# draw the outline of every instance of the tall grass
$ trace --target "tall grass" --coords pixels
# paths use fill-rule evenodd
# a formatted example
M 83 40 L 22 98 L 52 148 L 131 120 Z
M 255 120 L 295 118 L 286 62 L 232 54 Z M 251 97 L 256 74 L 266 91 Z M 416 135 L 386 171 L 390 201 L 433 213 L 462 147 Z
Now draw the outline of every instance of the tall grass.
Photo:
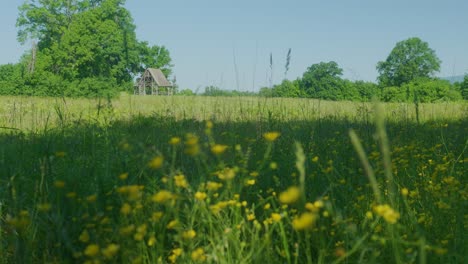
M 371 104 L 284 99 L 185 97 L 142 97 L 124 96 L 114 101 L 13 98 L 1 98 L 0 123 L 0 257 L 0 263 L 120 263 L 257 263 L 267 261 L 274 263 L 461 263 L 465 261 L 466 243 L 465 239 L 467 191 L 465 176 L 467 137 L 466 104 L 419 105 L 420 124 L 415 119 L 414 107 L 398 104 L 385 104 L 378 110 Z

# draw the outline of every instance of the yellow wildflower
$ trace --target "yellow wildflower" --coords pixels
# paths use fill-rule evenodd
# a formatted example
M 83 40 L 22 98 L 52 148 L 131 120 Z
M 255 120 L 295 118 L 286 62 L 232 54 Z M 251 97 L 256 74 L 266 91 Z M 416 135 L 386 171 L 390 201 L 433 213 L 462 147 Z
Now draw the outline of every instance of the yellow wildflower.
M 38 211 L 43 212 L 47 212 L 51 210 L 51 204 L 49 203 L 41 203 L 43 204 L 38 204 L 37 207 Z
M 152 196 L 152 201 L 158 203 L 165 203 L 170 200 L 174 199 L 174 195 L 170 192 L 165 190 L 162 190 Z
M 222 180 L 230 180 L 234 178 L 236 174 L 236 169 L 234 168 L 226 168 L 221 171 L 218 171 L 217 174 L 218 178 Z
M 203 192 L 198 192 L 200 191 L 196 192 L 194 196 L 196 197 L 194 198 L 200 201 L 202 201 L 206 199 L 207 198 L 207 194 Z
M 256 181 L 255 179 L 251 179 L 246 181 L 246 185 L 251 185 L 249 186 L 255 185 Z
M 303 213 L 301 216 L 297 217 L 292 221 L 292 225 L 295 230 L 299 231 L 311 228 L 315 223 L 317 219 L 318 218 L 316 214 L 312 213 Z
M 132 209 L 130 205 L 131 204 L 125 203 L 124 203 L 121 208 L 120 211 L 121 214 L 126 215 L 127 215 L 131 213 L 131 209 Z
M 54 182 L 54 185 L 55 187 L 61 189 L 59 188 L 64 188 L 65 184 L 65 182 L 60 180 L 58 180 Z
M 271 219 L 275 222 L 280 222 L 282 217 L 281 214 L 277 213 L 272 213 L 271 215 Z
M 198 154 L 199 152 L 198 137 L 192 134 L 187 134 L 186 137 L 185 145 L 186 145 L 185 153 L 189 155 L 194 156 Z
M 135 228 L 136 227 L 132 224 L 133 225 L 128 225 L 130 226 L 123 227 L 119 229 L 119 233 L 122 235 L 128 235 L 132 233 Z
M 185 176 L 181 174 L 182 175 L 178 175 L 174 176 L 175 185 L 178 187 L 182 188 L 186 188 L 188 187 L 188 183 L 185 178 Z
M 84 251 L 84 255 L 85 255 L 89 257 L 94 257 L 98 255 L 100 250 L 99 246 L 96 244 L 89 244 Z
M 155 236 L 152 236 L 148 239 L 147 244 L 150 248 L 151 247 L 155 245 L 156 244 L 156 240 Z
M 94 195 L 90 195 L 86 197 L 86 201 L 90 203 L 95 202 L 97 200 L 97 196 L 95 193 Z
M 66 194 L 66 197 L 69 198 L 74 198 L 78 195 L 74 192 L 70 192 Z
M 400 214 L 393 209 L 387 204 L 383 205 L 380 205 L 374 206 L 374 212 L 385 219 L 385 221 L 386 221 L 391 224 L 395 224 L 399 218 L 400 216 Z
M 119 179 L 122 180 L 126 180 L 128 178 L 129 174 L 127 173 L 123 173 L 119 175 Z
M 173 220 L 169 222 L 166 227 L 168 229 L 173 229 L 178 228 L 176 227 L 180 224 L 179 223 L 177 220 Z
M 154 157 L 148 164 L 148 167 L 152 169 L 158 169 L 162 167 L 164 159 L 163 156 L 158 156 Z
M 79 239 L 79 241 L 85 243 L 89 242 L 90 238 L 88 231 L 86 229 L 80 234 Z
M 180 143 L 181 139 L 178 137 L 173 137 L 169 140 L 169 144 L 172 145 L 177 145 Z
M 196 236 L 196 232 L 192 229 L 187 231 L 186 231 L 182 233 L 182 237 L 185 239 L 189 240 L 194 238 Z
M 197 262 L 201 262 L 206 261 L 207 258 L 203 249 L 201 248 L 197 248 L 191 253 L 191 257 L 193 261 Z
M 58 152 L 56 152 L 55 155 L 56 157 L 61 158 L 65 157 L 66 156 L 66 152 L 60 151 Z
M 216 144 L 215 145 L 211 147 L 211 152 L 214 154 L 219 155 L 225 152 L 228 147 L 229 146 L 224 145 Z
M 172 254 L 170 257 L 169 255 L 169 259 L 171 263 L 175 263 L 176 262 L 178 257 L 182 255 L 183 251 L 181 248 L 177 248 L 172 250 Z
M 401 189 L 401 194 L 406 197 L 407 195 L 408 197 L 409 191 L 407 188 L 402 188 L 404 189 Z
M 256 219 L 255 215 L 256 214 L 252 213 L 247 215 L 247 219 L 248 221 L 252 221 Z
M 114 257 L 117 253 L 119 251 L 120 247 L 119 245 L 115 244 L 111 243 L 113 244 L 109 244 L 106 248 L 102 250 L 102 254 L 105 258 L 110 259 Z
M 160 220 L 162 218 L 163 214 L 162 212 L 154 212 L 153 214 L 152 212 L 151 220 L 152 222 L 156 222 Z
M 293 186 L 289 188 L 284 192 L 283 192 L 279 195 L 279 199 L 281 203 L 286 204 L 291 204 L 296 202 L 300 197 L 300 190 L 298 187 L 294 186 Z
M 310 160 L 315 163 L 317 163 L 319 159 L 319 157 L 317 156 L 314 157 Z
M 215 191 L 221 188 L 224 185 L 221 183 L 214 182 L 208 181 L 210 182 L 207 182 L 206 188 L 211 191 Z
M 268 132 L 263 134 L 264 139 L 270 142 L 272 142 L 276 140 L 280 135 L 280 133 L 278 132 Z

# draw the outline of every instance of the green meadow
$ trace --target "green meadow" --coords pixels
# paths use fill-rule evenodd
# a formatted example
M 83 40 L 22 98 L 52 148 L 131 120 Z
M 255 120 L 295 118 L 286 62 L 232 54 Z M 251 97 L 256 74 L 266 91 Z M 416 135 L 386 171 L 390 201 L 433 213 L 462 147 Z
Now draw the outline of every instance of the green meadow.
M 248 97 L 162 97 L 121 95 L 118 99 L 75 99 L 24 97 L 0 97 L 0 263 L 338 263 L 466 263 L 468 215 L 466 211 L 468 195 L 467 185 L 468 107 L 467 102 L 430 104 L 333 102 L 321 100 Z

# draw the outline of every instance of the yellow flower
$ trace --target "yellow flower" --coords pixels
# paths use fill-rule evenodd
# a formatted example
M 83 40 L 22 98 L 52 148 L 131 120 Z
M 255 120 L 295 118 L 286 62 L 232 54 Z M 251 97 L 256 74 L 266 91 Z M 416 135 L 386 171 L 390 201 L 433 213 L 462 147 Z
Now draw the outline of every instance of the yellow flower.
M 407 195 L 408 197 L 409 191 L 407 188 L 402 188 L 404 189 L 401 189 L 401 194 L 406 197 Z
M 318 208 L 322 208 L 324 205 L 323 201 L 319 200 L 315 202 L 314 201 L 314 206 Z
M 113 244 L 109 244 L 106 248 L 102 250 L 102 256 L 103 254 L 105 258 L 110 259 L 114 257 L 117 253 L 119 250 L 120 246 L 112 243 Z
M 165 190 L 162 190 L 152 196 L 152 201 L 158 203 L 165 203 L 170 200 L 174 199 L 174 195 L 170 192 Z
M 148 163 L 148 167 L 152 169 L 158 169 L 162 167 L 164 159 L 162 156 L 157 156 L 155 157 Z
M 249 186 L 255 185 L 256 181 L 255 179 L 251 179 L 246 181 L 246 185 L 251 185 Z
M 202 201 L 206 199 L 207 198 L 207 194 L 203 192 L 198 192 L 200 191 L 196 192 L 194 196 L 196 197 L 194 198 L 200 201 Z
M 152 222 L 156 222 L 160 220 L 162 218 L 163 214 L 162 212 L 154 212 L 153 214 L 152 212 L 151 220 Z
M 147 244 L 150 248 L 151 247 L 155 245 L 156 244 L 156 240 L 155 236 L 152 236 L 148 239 Z
M 66 156 L 66 152 L 60 151 L 58 152 L 56 152 L 55 155 L 56 157 L 61 158 L 65 157 Z
M 211 191 L 215 191 L 221 188 L 224 185 L 221 183 L 214 182 L 208 181 L 210 182 L 207 182 L 206 188 Z
M 51 204 L 49 203 L 41 203 L 43 204 L 38 204 L 37 207 L 38 211 L 43 212 L 47 212 L 51 210 Z
M 192 134 L 187 134 L 186 137 L 185 145 L 186 145 L 185 153 L 189 155 L 194 156 L 198 154 L 199 152 L 198 137 Z
M 169 140 L 169 144 L 172 145 L 177 145 L 180 143 L 181 139 L 178 137 L 173 137 Z
M 319 159 L 319 158 L 320 157 L 316 156 L 312 158 L 312 162 L 317 163 Z
M 400 214 L 393 209 L 387 204 L 383 205 L 380 205 L 374 206 L 374 212 L 385 219 L 385 221 L 386 221 L 391 224 L 395 224 L 400 217 Z
M 289 188 L 284 192 L 283 192 L 279 195 L 279 199 L 281 203 L 286 204 L 291 204 L 296 202 L 300 197 L 300 189 L 297 187 L 293 186 Z
M 269 203 L 268 203 L 264 205 L 264 209 L 267 210 L 271 208 L 271 204 Z
M 206 128 L 208 129 L 212 129 L 213 125 L 213 122 L 209 120 L 207 121 L 206 122 Z
M 55 187 L 61 189 L 59 188 L 64 188 L 65 184 L 65 182 L 63 181 L 58 180 L 54 182 L 54 185 Z
M 276 140 L 280 135 L 280 133 L 278 132 L 266 132 L 268 133 L 264 133 L 263 136 L 267 141 L 272 142 Z
M 74 198 L 78 195 L 74 192 L 70 192 L 66 194 L 66 197 L 69 198 Z
M 253 177 L 258 177 L 259 175 L 259 173 L 255 171 L 254 171 L 249 174 L 249 175 Z
M 193 230 L 189 230 L 182 233 L 182 237 L 185 239 L 189 240 L 194 238 L 196 236 L 196 232 L 192 229 Z
M 127 179 L 129 174 L 127 173 L 123 173 L 119 175 L 119 179 L 122 180 L 123 180 Z
M 226 168 L 221 171 L 218 171 L 217 174 L 218 178 L 222 180 L 229 180 L 233 179 L 236 175 L 236 169 L 230 168 Z
M 211 147 L 211 152 L 214 154 L 219 155 L 225 152 L 228 147 L 229 146 L 224 145 L 216 144 L 215 145 Z
M 197 262 L 201 262 L 206 261 L 207 258 L 203 249 L 204 248 L 197 248 L 191 253 L 191 257 L 193 261 Z
M 252 213 L 247 215 L 247 219 L 248 221 L 252 221 L 256 219 L 255 215 L 256 214 Z
M 126 215 L 127 215 L 131 213 L 131 209 L 132 209 L 130 205 L 131 204 L 125 203 L 124 203 L 121 208 L 120 211 L 121 214 Z
M 280 222 L 282 217 L 281 214 L 277 213 L 272 213 L 271 215 L 271 219 L 275 222 Z
M 373 215 L 372 212 L 368 211 L 366 213 L 366 218 L 369 219 L 373 219 Z
M 79 241 L 85 243 L 89 242 L 90 238 L 89 234 L 87 230 L 85 230 L 80 234 L 79 239 Z
M 270 163 L 270 167 L 272 170 L 276 170 L 278 168 L 278 164 L 276 162 L 272 162 Z
M 84 251 L 84 255 L 85 255 L 89 257 L 94 257 L 98 255 L 100 250 L 99 246 L 96 244 L 89 244 Z
M 169 222 L 166 227 L 168 229 L 175 229 L 179 224 L 180 223 L 176 220 L 173 220 Z
M 133 224 L 125 227 L 122 227 L 119 229 L 119 233 L 122 235 L 128 235 L 132 233 L 135 228 L 135 227 Z
M 86 197 L 86 201 L 90 203 L 95 202 L 97 200 L 97 196 L 95 193 L 94 195 L 90 195 Z
M 292 221 L 292 225 L 295 230 L 299 231 L 311 228 L 315 223 L 317 219 L 318 218 L 316 214 L 312 213 L 303 213 L 301 216 L 297 217 Z
M 178 175 L 174 176 L 175 184 L 178 187 L 182 188 L 186 188 L 188 187 L 188 183 L 185 178 L 185 176 L 181 174 L 182 175 Z

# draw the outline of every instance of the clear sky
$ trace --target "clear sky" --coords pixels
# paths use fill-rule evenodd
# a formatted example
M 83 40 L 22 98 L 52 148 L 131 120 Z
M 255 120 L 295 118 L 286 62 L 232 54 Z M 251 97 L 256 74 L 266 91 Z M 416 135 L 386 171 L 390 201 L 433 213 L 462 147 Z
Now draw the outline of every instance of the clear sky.
M 272 52 L 274 64 L 273 75 L 274 83 L 278 83 L 285 77 L 284 72 L 287 50 L 292 49 L 291 63 L 287 78 L 296 79 L 311 65 L 323 61 L 336 61 L 344 70 L 344 76 L 352 80 L 358 79 L 375 81 L 378 73 L 375 68 L 377 62 L 385 59 L 397 42 L 412 37 L 418 37 L 427 42 L 443 62 L 439 76 L 461 75 L 468 72 L 468 0 L 288 0 L 164 0 L 127 0 L 127 7 L 134 17 L 138 39 L 148 41 L 152 44 L 163 45 L 169 49 L 175 65 L 174 72 L 181 89 L 203 90 L 206 85 L 215 85 L 225 89 L 235 89 L 250 91 L 269 84 L 269 57 Z M 17 8 L 24 0 L 2 0 L 0 11 L 0 64 L 17 62 L 23 51 L 29 46 L 21 47 L 16 40 L 15 22 L 18 13 Z

